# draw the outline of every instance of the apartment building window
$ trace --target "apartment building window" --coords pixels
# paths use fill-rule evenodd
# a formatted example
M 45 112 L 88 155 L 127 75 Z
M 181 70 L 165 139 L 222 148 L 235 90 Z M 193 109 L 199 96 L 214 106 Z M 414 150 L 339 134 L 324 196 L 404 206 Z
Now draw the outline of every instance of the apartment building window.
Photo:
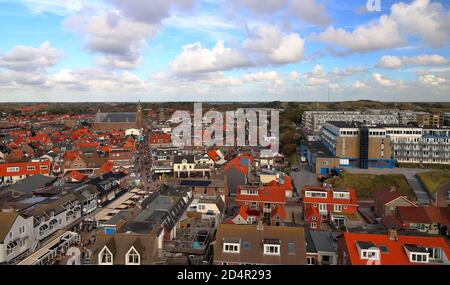
M 35 171 L 36 169 L 36 167 L 34 166 L 28 166 L 27 169 L 29 171 Z
M 317 223 L 316 222 L 312 222 L 311 224 L 311 228 L 314 229 L 318 228 L 317 227 Z
M 40 166 L 40 169 L 43 170 L 47 170 L 48 168 L 48 166 Z

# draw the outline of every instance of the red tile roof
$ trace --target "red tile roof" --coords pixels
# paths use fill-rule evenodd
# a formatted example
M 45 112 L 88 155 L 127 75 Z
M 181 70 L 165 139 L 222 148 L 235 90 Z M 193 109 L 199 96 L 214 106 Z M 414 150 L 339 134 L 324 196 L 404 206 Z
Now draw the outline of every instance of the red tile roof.
M 403 226 L 401 222 L 395 217 L 393 215 L 389 215 L 384 217 L 383 217 L 380 222 L 386 229 L 401 229 Z
M 110 172 L 112 171 L 114 167 L 114 163 L 110 161 L 109 161 L 104 164 L 97 170 L 95 171 L 94 175 L 98 175 Z
M 398 235 L 398 240 L 390 240 L 388 234 L 375 234 L 355 233 L 345 232 L 343 235 L 343 241 L 346 245 L 348 252 L 351 265 L 367 265 L 367 260 L 360 258 L 357 247 L 356 242 L 372 242 L 377 247 L 384 245 L 387 249 L 387 252 L 380 252 L 380 265 L 403 265 L 424 264 L 422 263 L 411 263 L 402 245 L 415 245 L 425 247 L 437 247 L 442 248 L 443 252 L 449 260 L 450 256 L 450 249 L 448 244 L 444 237 L 432 236 L 424 236 Z
M 210 150 L 212 151 L 208 151 L 207 155 L 214 161 L 216 161 L 220 160 L 220 157 L 215 150 Z
M 233 167 L 240 171 L 243 174 L 247 175 L 249 170 L 246 165 L 242 165 L 241 162 L 241 158 L 247 158 L 249 161 L 250 167 L 253 163 L 253 158 L 246 154 L 240 154 L 240 155 L 228 162 L 225 166 L 223 170 L 224 172 L 228 170 Z
M 399 193 L 392 189 L 379 189 L 374 192 L 374 198 L 375 198 L 380 201 L 384 205 L 400 197 L 402 197 L 407 200 L 406 196 L 403 196 L 399 194 Z
M 281 220 L 285 220 L 286 218 L 286 214 L 284 208 L 285 207 L 275 207 L 274 209 L 273 207 L 271 214 L 271 218 L 273 218 L 277 216 L 279 216 Z
M 400 221 L 404 224 L 409 223 L 424 223 L 428 224 L 432 223 L 432 221 L 427 214 L 424 207 L 414 207 L 402 206 L 398 206 L 397 209 L 397 216 Z
M 72 171 L 66 176 L 76 181 L 82 181 L 87 178 L 87 176 L 76 170 Z
M 44 160 L 45 161 L 33 162 L 26 162 L 10 163 L 6 163 L 0 164 L 0 176 L 18 176 L 33 175 L 38 174 L 49 175 L 50 171 L 50 161 Z M 8 171 L 8 168 L 14 168 L 18 168 L 18 171 Z

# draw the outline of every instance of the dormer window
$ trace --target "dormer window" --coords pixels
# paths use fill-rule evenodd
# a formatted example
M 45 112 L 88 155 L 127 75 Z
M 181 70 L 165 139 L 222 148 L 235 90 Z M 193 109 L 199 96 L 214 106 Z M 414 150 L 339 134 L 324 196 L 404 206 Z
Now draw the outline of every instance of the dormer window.
M 440 248 L 427 248 L 428 254 L 429 252 L 429 257 L 430 261 L 441 261 L 442 259 L 442 249 Z
M 238 239 L 229 239 L 225 238 L 223 241 L 223 252 L 226 253 L 240 253 L 240 240 Z
M 140 256 L 138 252 L 136 251 L 134 247 L 131 247 L 131 248 L 126 255 L 126 265 L 140 265 Z
M 113 258 L 112 254 L 106 246 L 105 246 L 101 252 L 100 251 L 99 258 L 99 265 L 113 265 L 112 258 Z
M 263 241 L 264 245 L 264 254 L 267 255 L 280 255 L 280 246 L 281 248 L 280 240 L 276 239 L 266 239 Z
M 415 263 L 428 263 L 430 254 L 427 249 L 421 246 L 419 246 L 411 244 L 405 244 L 404 246 L 405 250 L 408 255 L 410 262 Z
M 379 260 L 380 258 L 380 249 L 377 247 L 371 242 L 363 242 L 357 241 L 359 242 L 356 242 L 359 254 L 361 259 L 370 260 Z

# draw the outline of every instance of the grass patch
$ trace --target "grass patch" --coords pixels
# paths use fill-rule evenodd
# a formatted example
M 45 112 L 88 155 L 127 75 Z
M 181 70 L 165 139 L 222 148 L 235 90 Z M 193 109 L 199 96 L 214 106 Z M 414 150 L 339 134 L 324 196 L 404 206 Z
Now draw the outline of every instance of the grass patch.
M 355 189 L 357 193 L 358 198 L 372 198 L 375 191 L 379 189 L 395 187 L 396 191 L 402 195 L 406 196 L 410 199 L 414 199 L 415 196 L 405 177 L 400 174 L 374 175 L 375 174 L 355 174 L 345 173 L 337 177 L 335 177 L 328 180 L 327 183 L 331 183 L 335 187 L 340 188 L 344 188 L 351 187 Z
M 450 171 L 441 170 L 437 170 L 435 171 L 426 172 L 422 173 L 418 173 L 417 176 L 423 185 L 430 193 L 434 193 L 439 190 L 439 188 L 443 186 L 445 184 L 450 183 Z

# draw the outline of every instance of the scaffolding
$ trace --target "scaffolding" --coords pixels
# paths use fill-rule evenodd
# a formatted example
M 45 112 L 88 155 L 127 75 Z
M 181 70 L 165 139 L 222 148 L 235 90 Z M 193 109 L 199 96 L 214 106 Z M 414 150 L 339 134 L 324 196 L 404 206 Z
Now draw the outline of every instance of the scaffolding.
M 166 263 L 175 264 L 202 264 L 209 255 L 210 244 L 213 234 L 211 225 L 212 221 L 208 220 L 200 220 L 193 218 L 187 227 L 178 229 L 177 232 L 177 236 L 174 240 L 165 242 L 164 245 L 164 258 L 166 259 Z

